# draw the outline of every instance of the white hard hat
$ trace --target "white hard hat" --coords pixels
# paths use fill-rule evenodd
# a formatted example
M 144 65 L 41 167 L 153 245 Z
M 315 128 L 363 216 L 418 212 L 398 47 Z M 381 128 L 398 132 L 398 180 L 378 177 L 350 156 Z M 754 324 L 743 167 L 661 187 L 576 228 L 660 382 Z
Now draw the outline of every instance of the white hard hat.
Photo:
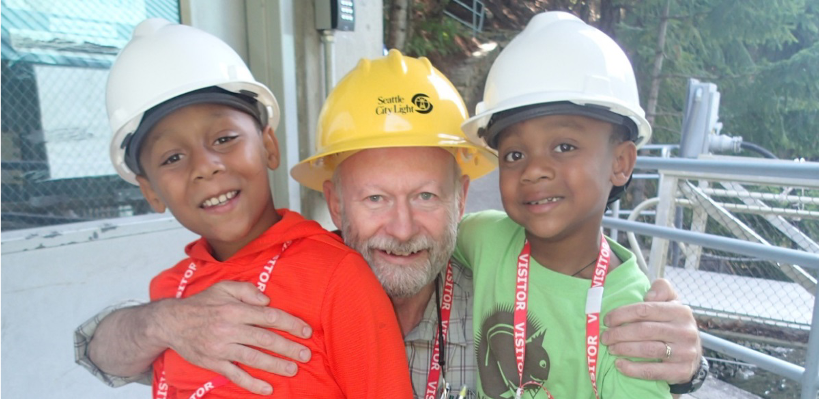
M 136 184 L 135 173 L 139 173 L 138 152 L 140 144 L 154 124 L 174 110 L 197 103 L 210 102 L 232 106 L 257 117 L 261 126 L 277 127 L 279 119 L 279 109 L 276 99 L 268 88 L 255 80 L 245 63 L 233 49 L 215 36 L 188 26 L 172 23 L 163 19 L 156 18 L 143 21 L 135 28 L 132 38 L 118 56 L 111 69 L 106 86 L 106 106 L 113 135 L 110 147 L 111 160 L 119 175 L 128 182 Z
M 633 69 L 623 50 L 607 35 L 570 14 L 563 12 L 545 12 L 535 16 L 526 27 L 500 54 L 493 64 L 487 78 L 483 99 L 476 107 L 476 115 L 461 125 L 464 132 L 473 139 L 483 138 L 491 147 L 495 147 L 496 136 L 505 127 L 522 120 L 553 114 L 578 114 L 626 126 L 638 148 L 646 143 L 651 135 L 651 128 L 639 103 L 638 92 Z M 515 109 L 522 112 L 501 112 Z

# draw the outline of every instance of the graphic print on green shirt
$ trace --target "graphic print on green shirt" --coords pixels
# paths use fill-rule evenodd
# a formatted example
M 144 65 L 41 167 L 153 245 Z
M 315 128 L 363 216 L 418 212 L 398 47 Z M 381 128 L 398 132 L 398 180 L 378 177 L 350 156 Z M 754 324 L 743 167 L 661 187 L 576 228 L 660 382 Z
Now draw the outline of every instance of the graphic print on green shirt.
M 514 344 L 514 315 L 512 306 L 498 305 L 488 316 L 480 318 L 484 321 L 474 341 L 478 343 L 476 348 L 477 352 L 479 378 L 483 382 L 485 395 L 493 397 L 503 397 L 510 392 L 514 392 L 518 387 L 518 375 Z M 549 376 L 550 368 L 549 356 L 544 347 L 544 341 L 546 330 L 533 317 L 528 317 L 526 330 L 528 335 L 525 340 L 524 380 L 542 384 L 546 382 Z M 541 389 L 534 385 L 528 385 L 524 391 Z

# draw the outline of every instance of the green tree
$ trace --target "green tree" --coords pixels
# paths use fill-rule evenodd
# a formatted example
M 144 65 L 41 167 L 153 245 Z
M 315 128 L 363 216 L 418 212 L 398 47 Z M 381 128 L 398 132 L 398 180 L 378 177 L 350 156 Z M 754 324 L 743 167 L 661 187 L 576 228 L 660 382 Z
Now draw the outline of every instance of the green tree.
M 444 12 L 451 0 L 384 0 L 385 26 L 385 46 L 389 49 L 395 48 L 410 56 L 447 56 L 457 52 L 462 49 L 462 44 L 469 40 L 469 34 L 466 29 L 453 19 L 445 15 Z
M 774 152 L 782 158 L 804 157 L 815 161 L 818 155 L 818 5 L 814 0 L 686 0 L 620 1 L 623 16 L 613 35 L 629 53 L 637 73 L 642 96 L 645 103 L 649 96 L 658 49 L 659 26 L 666 20 L 666 39 L 662 51 L 664 62 L 658 78 L 660 83 L 657 106 L 653 113 L 655 133 L 653 139 L 654 143 L 679 143 L 681 120 L 688 78 L 692 77 L 717 84 L 721 94 L 720 117 L 724 124 L 724 134 L 744 136 L 744 140 L 756 143 Z M 670 6 L 668 18 L 661 17 L 667 2 Z

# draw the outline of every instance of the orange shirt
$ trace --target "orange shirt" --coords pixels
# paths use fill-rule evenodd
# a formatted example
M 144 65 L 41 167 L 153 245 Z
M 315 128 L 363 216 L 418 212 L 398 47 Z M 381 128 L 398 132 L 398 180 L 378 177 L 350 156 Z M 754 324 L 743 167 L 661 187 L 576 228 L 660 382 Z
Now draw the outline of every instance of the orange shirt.
M 411 398 L 412 391 L 402 337 L 389 299 L 363 258 L 355 251 L 345 246 L 339 237 L 323 229 L 318 223 L 306 220 L 298 213 L 279 209 L 282 219 L 224 263 L 211 257 L 209 244 L 202 238 L 186 246 L 187 259 L 156 276 L 150 284 L 151 300 L 174 298 L 182 278 L 193 261 L 197 269 L 189 279 L 182 297 L 191 296 L 223 280 L 244 281 L 256 284 L 269 260 L 281 250 L 283 242 L 292 241 L 270 272 L 265 293 L 271 300 L 271 305 L 302 319 L 313 328 L 312 338 L 304 340 L 282 332 L 278 333 L 309 348 L 313 352 L 309 363 L 301 364 L 295 377 L 284 377 L 239 365 L 256 378 L 269 382 L 274 388 L 273 397 L 284 398 Z M 169 398 L 188 398 L 207 382 L 217 377 L 216 373 L 194 366 L 169 349 L 155 361 L 154 390 L 155 394 L 164 366 Z M 206 399 L 258 397 L 230 382 L 205 394 Z

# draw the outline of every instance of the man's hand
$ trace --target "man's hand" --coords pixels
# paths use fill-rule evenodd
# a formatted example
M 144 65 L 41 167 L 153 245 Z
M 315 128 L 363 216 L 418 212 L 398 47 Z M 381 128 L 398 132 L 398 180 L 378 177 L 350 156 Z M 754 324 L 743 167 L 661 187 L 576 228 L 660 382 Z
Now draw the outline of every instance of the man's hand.
M 663 279 L 657 279 L 652 285 L 645 298 L 645 302 L 623 306 L 608 313 L 603 322 L 610 328 L 602 334 L 601 340 L 612 354 L 622 356 L 651 359 L 659 359 L 663 362 L 635 362 L 624 359 L 617 359 L 616 366 L 624 375 L 649 380 L 664 380 L 671 384 L 685 383 L 691 380 L 699 367 L 702 350 L 698 329 L 691 309 L 678 301 L 676 293 L 668 281 Z M 671 350 L 671 355 L 667 358 L 667 344 Z
M 134 310 L 122 310 L 111 314 L 103 320 L 89 346 L 91 360 L 104 371 L 118 375 L 148 368 L 153 360 L 167 348 L 171 348 L 190 363 L 223 375 L 236 384 L 254 393 L 261 394 L 273 393 L 270 384 L 254 378 L 233 363 L 237 363 L 285 376 L 293 376 L 297 370 L 296 363 L 266 354 L 256 348 L 263 348 L 287 358 L 302 362 L 308 361 L 311 355 L 309 349 L 265 328 L 270 328 L 286 332 L 298 337 L 307 338 L 313 333 L 306 323 L 280 310 L 267 307 L 269 300 L 253 284 L 223 281 L 198 294 L 182 299 L 168 299 L 151 303 Z

